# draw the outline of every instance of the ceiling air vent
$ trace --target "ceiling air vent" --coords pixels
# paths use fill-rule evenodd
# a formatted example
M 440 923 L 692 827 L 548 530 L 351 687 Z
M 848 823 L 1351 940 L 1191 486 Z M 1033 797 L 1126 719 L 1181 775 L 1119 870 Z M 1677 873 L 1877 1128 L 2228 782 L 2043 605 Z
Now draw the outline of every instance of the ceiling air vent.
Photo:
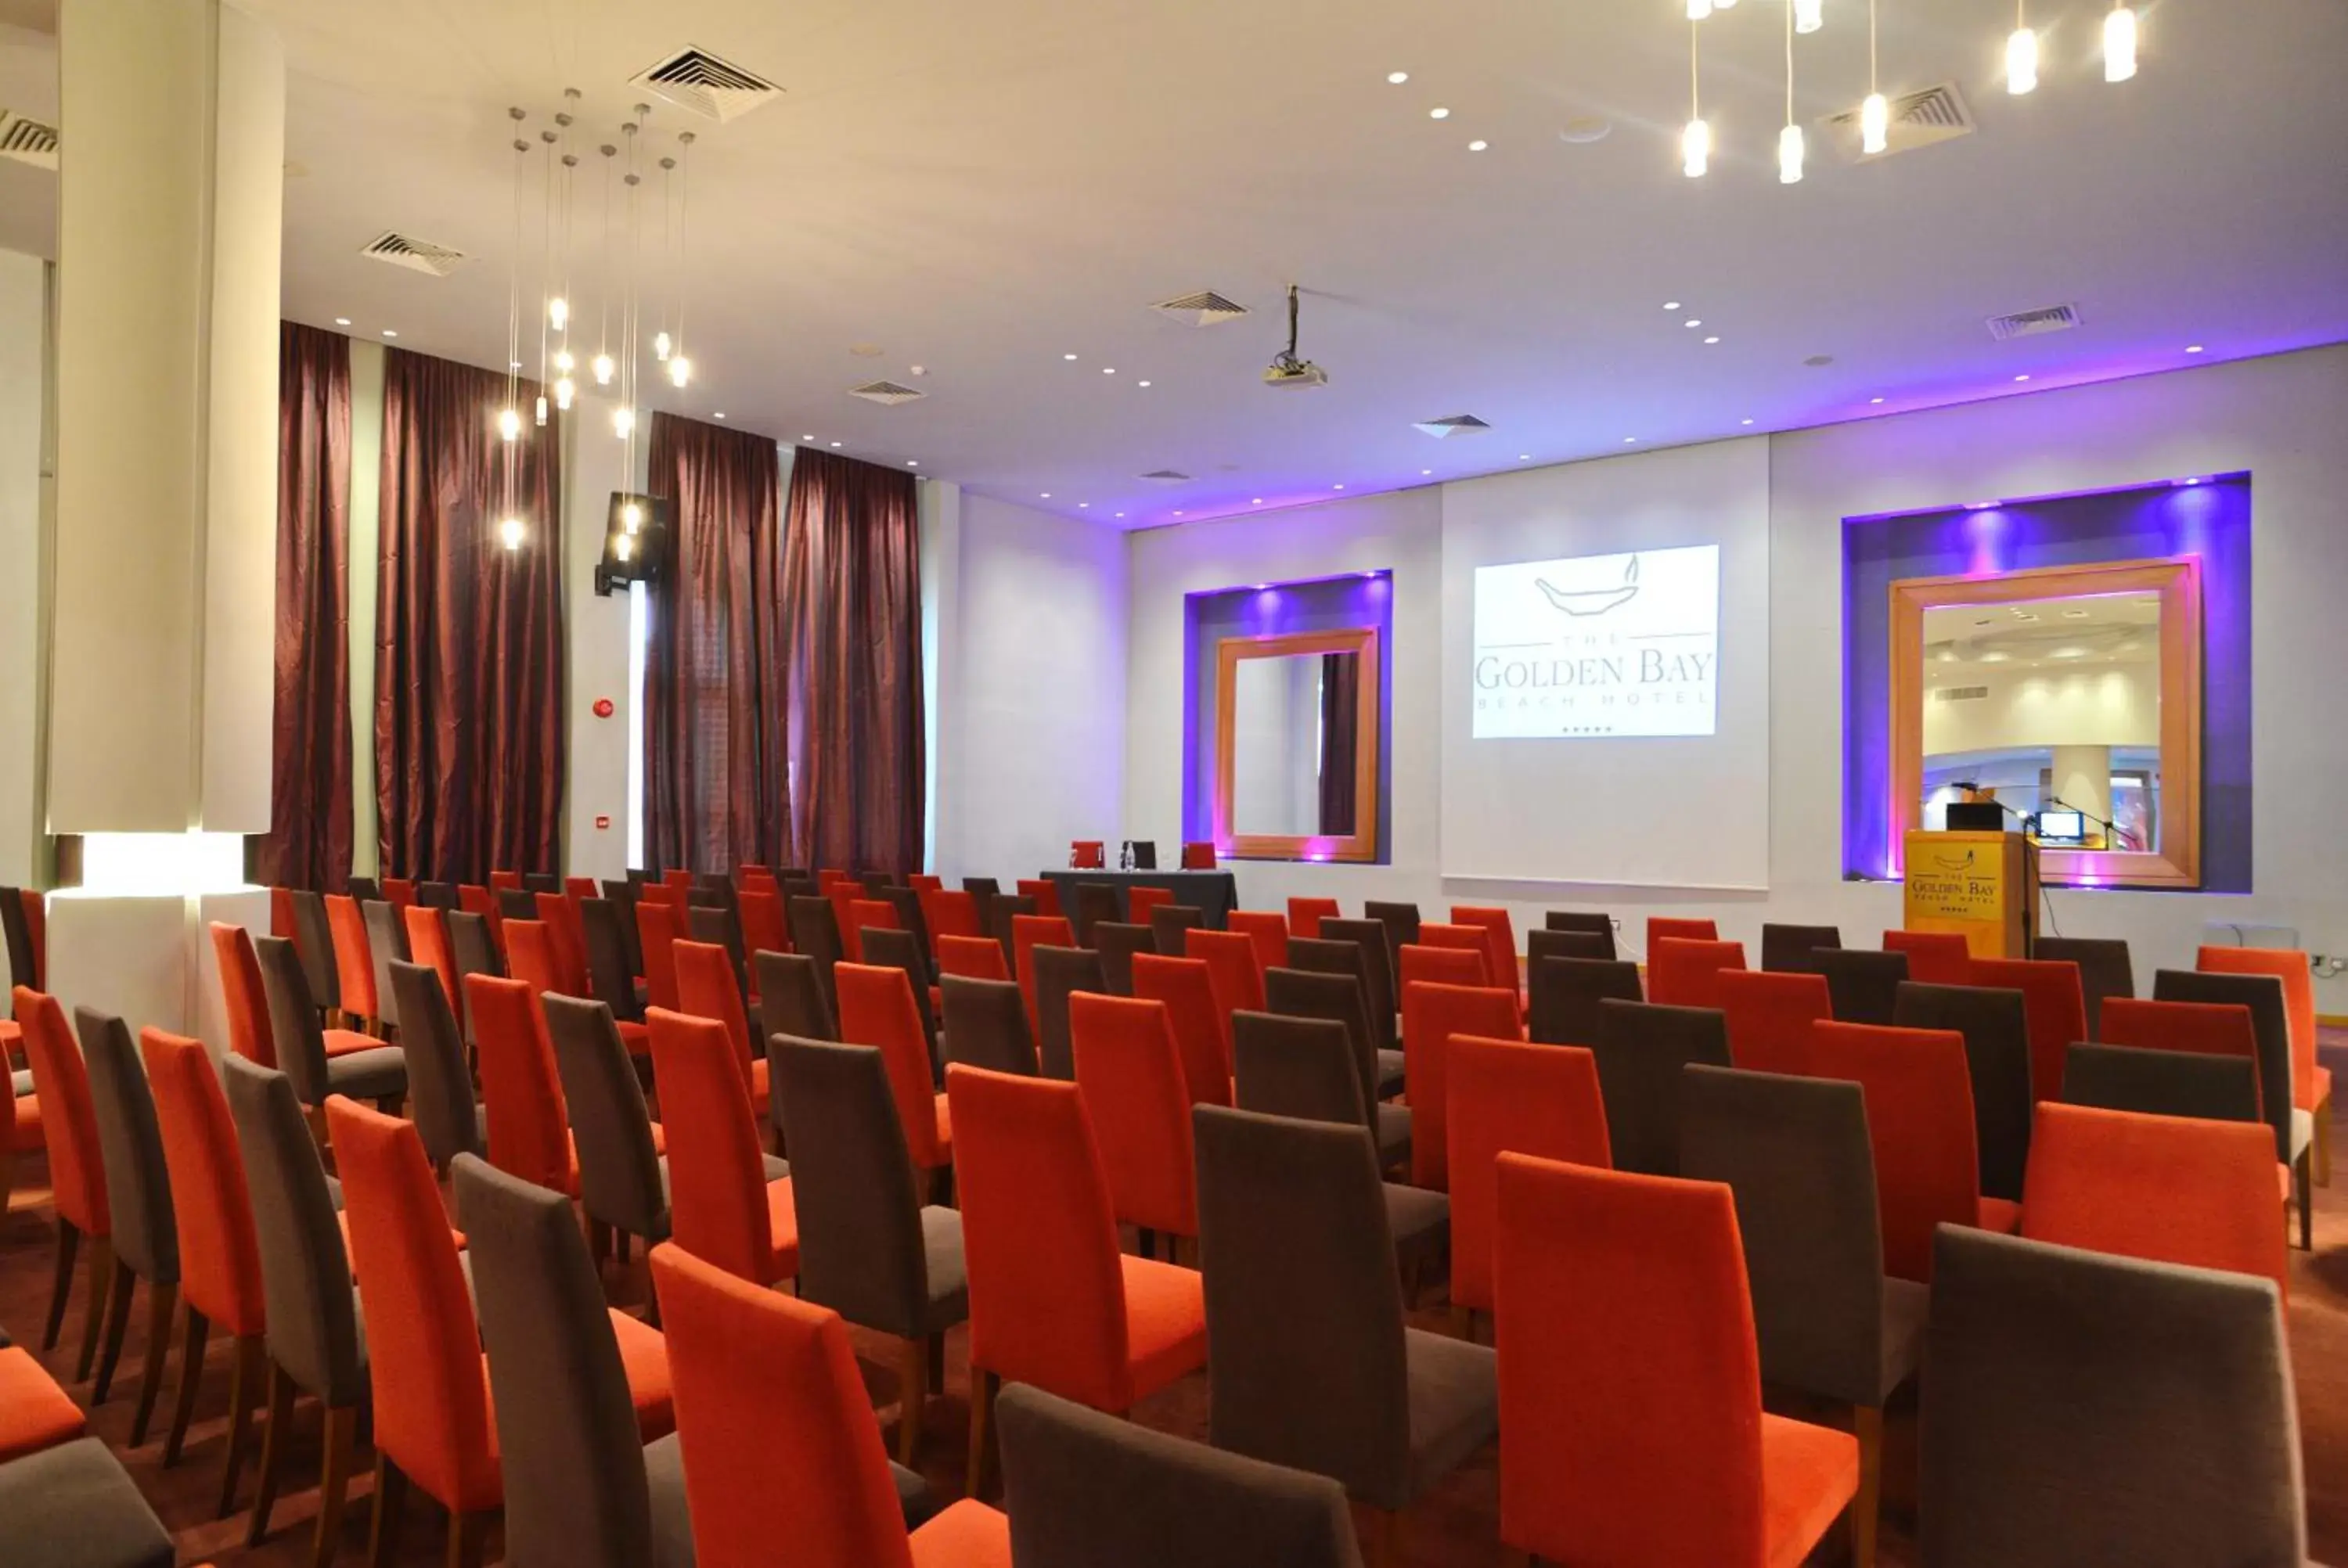
M 1993 338 L 2001 341 L 2069 330 L 2079 325 L 2081 319 L 2075 305 L 2061 304 L 1991 318 L 1985 323 Z
M 1890 98 L 1886 151 L 1869 156 L 1862 151 L 1859 110 L 1852 110 L 1828 117 L 1819 122 L 1828 139 L 1847 162 L 1870 161 L 1971 134 L 1977 128 L 1969 108 L 1954 83 L 1944 83 Z
M 1984 685 L 1941 688 L 1934 690 L 1931 694 L 1934 701 L 1941 702 L 1951 702 L 1984 700 L 1989 694 L 1989 688 Z
M 1163 468 L 1140 475 L 1143 480 L 1160 484 L 1170 485 L 1189 482 L 1192 477 L 1185 473 L 1169 468 Z
M 0 109 L 0 156 L 55 171 L 58 167 L 58 133 L 55 128 L 26 117 Z
M 754 73 L 697 47 L 688 46 L 632 77 L 630 85 L 646 89 L 675 105 L 719 122 L 731 122 L 778 97 L 784 89 Z
M 1471 435 L 1484 432 L 1491 428 L 1487 422 L 1474 415 L 1463 414 L 1416 423 L 1414 427 L 1422 433 L 1437 439 L 1443 439 L 1457 435 Z
M 363 256 L 437 277 L 447 277 L 469 259 L 466 253 L 454 248 L 386 231 L 362 249 Z
M 891 407 L 921 399 L 927 395 L 923 392 L 884 379 L 850 389 L 850 395 Z
M 1159 302 L 1152 307 L 1158 313 L 1189 325 L 1207 327 L 1241 319 L 1250 314 L 1249 309 L 1212 291 L 1201 291 Z

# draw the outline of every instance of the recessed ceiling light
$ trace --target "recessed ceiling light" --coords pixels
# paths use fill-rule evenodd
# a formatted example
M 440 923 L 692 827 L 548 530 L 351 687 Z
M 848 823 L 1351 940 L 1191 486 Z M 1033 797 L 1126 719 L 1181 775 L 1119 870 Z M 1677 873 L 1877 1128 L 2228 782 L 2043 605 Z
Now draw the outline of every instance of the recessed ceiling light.
M 1117 373 L 1114 367 L 1103 367 L 1102 374 L 1109 375 L 1113 375 Z
M 2204 352 L 2204 345 L 2197 344 L 2192 344 L 2186 347 L 2185 352 L 2189 354 L 2199 354 Z
M 1260 506 L 1264 503 L 1261 497 L 1251 499 L 1251 505 Z
M 1468 149 L 1472 152 L 1480 152 L 1488 149 L 1489 143 L 1482 138 L 1469 141 Z
M 1079 357 L 1076 353 L 1067 353 L 1064 354 L 1064 360 L 1069 362 L 1075 362 Z
M 380 334 L 386 339 L 395 339 L 399 335 L 395 329 L 384 329 Z
M 1634 436 L 1626 436 L 1623 439 L 1624 444 L 1633 444 L 1639 439 Z
M 840 441 L 835 440 L 829 443 L 830 447 L 837 449 L 841 447 L 844 444 Z
M 1681 307 L 1681 302 L 1676 301 L 1664 302 L 1663 308 L 1668 312 L 1677 312 Z
M 1089 502 L 1078 502 L 1079 509 L 1089 509 Z
M 2092 613 L 2087 609 L 2065 609 L 2062 613 L 2065 619 L 2082 620 L 2088 619 Z
M 1388 74 L 1386 77 L 1387 82 L 1392 85 L 1403 85 L 1410 79 L 1407 72 L 1396 70 Z
M 2027 383 L 2032 377 L 2027 374 L 2018 374 L 2013 379 L 2017 383 Z
M 1345 486 L 1342 483 L 1337 483 L 1333 485 L 1333 489 L 1341 491 L 1344 489 Z
M 1450 112 L 1447 108 L 1438 107 L 1429 110 L 1429 118 L 1437 120 L 1447 119 L 1449 116 Z
M 907 460 L 906 466 L 911 467 L 918 467 L 920 465 L 918 460 Z
M 1172 515 L 1179 517 L 1186 515 L 1182 509 L 1175 509 Z
M 1122 511 L 1114 513 L 1114 517 L 1118 519 L 1122 519 L 1126 517 L 1126 513 Z
M 806 442 L 812 442 L 818 438 L 813 434 L 808 434 L 803 436 L 802 440 Z
M 1531 454 L 1520 454 L 1519 459 L 1521 462 L 1528 462 L 1531 460 Z
M 1047 492 L 1040 493 L 1040 498 L 1047 499 L 1052 498 L 1052 493 Z
M 352 325 L 351 318 L 336 317 L 334 322 L 337 326 L 347 327 Z
M 1870 399 L 1870 405 L 1880 405 L 1886 400 L 1881 396 L 1875 396 Z
M 1755 420 L 1749 416 L 1742 420 L 1741 425 L 1749 426 L 1754 424 Z
M 522 368 L 522 362 L 517 359 L 510 361 L 510 368 L 517 372 Z
M 1700 327 L 1703 323 L 1700 318 L 1689 318 L 1684 322 L 1684 326 L 1692 329 Z
M 1422 469 L 1422 477 L 1431 476 L 1433 471 L 1431 468 Z
M 1716 344 L 1721 341 L 1719 335 L 1707 335 L 1703 341 L 1707 345 Z
M 722 411 L 716 411 L 713 417 L 717 420 L 722 421 L 726 419 L 727 415 Z
M 1568 120 L 1559 132 L 1560 139 L 1571 144 L 1591 144 L 1605 139 L 1611 131 L 1611 121 L 1601 116 L 1582 116 Z

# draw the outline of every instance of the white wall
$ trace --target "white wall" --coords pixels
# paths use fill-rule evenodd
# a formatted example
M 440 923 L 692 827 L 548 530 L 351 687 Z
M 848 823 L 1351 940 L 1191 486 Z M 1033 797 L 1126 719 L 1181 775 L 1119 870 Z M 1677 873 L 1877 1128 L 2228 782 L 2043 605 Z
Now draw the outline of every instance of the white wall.
M 2013 671 L 1979 671 L 1928 683 L 1923 712 L 1923 748 L 1926 755 L 2052 745 L 2158 746 L 2158 669 L 2153 662 L 2137 661 Z M 1956 702 L 1937 701 L 1932 693 L 1942 688 L 1986 687 L 1986 695 Z
M 46 264 L 37 257 L 0 251 L 0 560 L 11 564 L 0 576 L 0 886 L 37 884 L 44 829 L 41 804 L 41 702 L 46 683 L 43 624 L 46 548 L 43 521 L 50 485 L 46 461 L 48 302 Z

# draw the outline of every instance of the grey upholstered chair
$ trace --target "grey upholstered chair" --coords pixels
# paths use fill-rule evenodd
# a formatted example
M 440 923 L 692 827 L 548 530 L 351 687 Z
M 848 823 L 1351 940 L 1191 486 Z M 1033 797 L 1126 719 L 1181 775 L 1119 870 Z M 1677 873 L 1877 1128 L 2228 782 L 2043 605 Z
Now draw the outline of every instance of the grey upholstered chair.
M 738 917 L 732 905 L 720 902 L 689 904 L 686 923 L 690 939 L 720 947 L 726 954 L 736 982 L 736 987 L 747 1009 L 750 988 L 747 955 Z
M 1497 1364 L 1490 1348 L 1406 1327 L 1373 1143 L 1366 1131 L 1201 1105 L 1194 1108 L 1211 1403 L 1210 1433 L 1214 1446 L 1334 1479 L 1357 1501 L 1381 1512 L 1380 1538 L 1389 1538 L 1397 1513 L 1498 1433 Z
M 563 891 L 560 876 L 551 872 L 524 872 L 522 876 L 523 889 L 534 895 L 541 893 L 558 895 Z
M 421 880 L 417 885 L 417 902 L 422 907 L 448 911 L 460 908 L 460 899 L 458 886 L 453 882 Z
M 1388 1047 L 1395 1043 L 1392 1020 L 1399 1007 L 1399 996 L 1395 979 L 1396 961 L 1387 944 L 1388 927 L 1375 919 L 1352 919 L 1332 917 L 1322 919 L 1320 939 L 1354 942 L 1359 948 L 1367 1001 L 1375 1030 L 1381 1007 L 1389 1021 L 1378 1043 Z
M 1223 1451 L 1100 1413 L 1021 1383 L 1005 1386 L 995 1405 L 1004 1494 L 1014 1559 L 1021 1568 L 1363 1568 L 1344 1487 L 1327 1478 Z
M 390 981 L 388 965 L 395 960 L 407 961 L 413 958 L 401 910 L 386 900 L 369 900 L 361 905 L 374 974 L 380 1023 L 387 1029 L 397 1029 L 396 999 Z
M 2154 974 L 2154 999 L 2242 1005 L 2250 1009 L 2261 1094 L 2262 1118 L 2277 1132 L 2278 1159 L 2291 1165 L 2303 1185 L 2306 1175 L 2302 1167 L 2312 1143 L 2312 1114 L 2294 1108 L 2288 1015 L 2281 979 L 2273 976 L 2162 969 Z
M 494 891 L 501 919 L 510 920 L 535 920 L 539 918 L 534 892 L 527 888 L 500 887 Z
M 1682 1177 L 1725 1183 L 1732 1189 L 1743 1243 L 1763 1384 L 1851 1407 L 1860 1450 L 1859 1489 L 1850 1509 L 1855 1563 L 1872 1564 L 1879 1521 L 1884 1406 L 1919 1366 L 1929 1298 L 1927 1286 L 1885 1276 L 1874 1163 L 1862 1090 L 1854 1082 L 1758 1073 L 1698 1064 L 1685 1068 L 1680 1096 Z
M 1328 1019 L 1344 1024 L 1349 1031 L 1356 1062 L 1364 1073 L 1363 1093 L 1374 1104 L 1399 1090 L 1389 1085 L 1400 1071 L 1399 1052 L 1381 1050 L 1368 1017 L 1361 983 L 1355 973 L 1327 973 L 1277 966 L 1265 971 L 1266 1009 L 1269 1012 L 1290 1017 Z
M 1605 942 L 1607 949 L 1603 957 L 1611 960 L 1618 956 L 1614 945 L 1614 919 L 1610 914 L 1600 912 L 1568 911 L 1545 911 L 1543 927 L 1550 930 L 1584 932 L 1601 937 Z
M 474 1286 L 503 1473 L 505 1560 L 512 1568 L 643 1568 L 654 1563 L 654 1510 L 685 1512 L 681 1462 L 659 1466 L 664 1488 L 654 1496 L 649 1454 L 641 1438 L 612 1312 L 607 1309 L 595 1266 L 564 1198 L 466 1155 L 458 1159 L 454 1177 L 459 1212 L 472 1245 Z
M 1786 972 L 1816 972 L 1811 955 L 1817 950 L 1839 948 L 1842 945 L 1838 927 L 1829 926 L 1766 923 L 1761 927 L 1761 968 L 1765 970 Z
M 295 1392 L 317 1398 L 324 1411 L 324 1459 L 314 1557 L 318 1568 L 331 1563 L 344 1512 L 361 1405 L 368 1392 L 368 1364 L 338 1212 L 338 1190 L 325 1173 L 293 1083 L 287 1075 L 232 1055 L 221 1062 L 224 1087 L 242 1159 L 253 1216 L 266 1313 L 265 1348 L 273 1382 L 286 1380 Z M 266 1538 L 272 1493 L 267 1477 L 247 1538 L 249 1545 Z M 228 1488 L 232 1491 L 236 1467 L 231 1464 Z M 290 1398 L 276 1408 L 291 1410 Z
M 832 968 L 845 958 L 836 911 L 829 897 L 798 895 L 787 899 L 787 918 L 794 951 L 813 960 L 828 1003 L 837 1018 L 838 999 Z
M 604 901 L 613 905 L 621 932 L 629 976 L 633 977 L 643 971 L 640 932 L 635 917 L 635 906 L 640 900 L 643 885 L 635 880 L 604 880 L 601 884 Z
M 1075 1075 L 1071 1035 L 1069 998 L 1077 991 L 1107 995 L 1108 988 L 1098 954 L 1087 948 L 1038 945 L 1032 951 L 1039 1061 L 1044 1076 L 1072 1081 Z
M 1839 1021 L 1884 1026 L 1894 1023 L 1899 987 L 1909 979 L 1908 955 L 1903 952 L 1836 948 L 1815 949 L 1809 955 L 1811 967 L 1827 980 L 1833 1017 Z
M 1231 1014 L 1237 1106 L 1267 1114 L 1369 1127 L 1375 1135 L 1382 1171 L 1408 1162 L 1413 1112 L 1406 1106 L 1365 1100 L 1365 1071 L 1350 1029 L 1340 1020 L 1238 1009 Z
M 465 1040 L 469 1048 L 474 1044 L 471 1021 L 462 1004 L 464 979 L 475 973 L 504 979 L 504 968 L 488 917 L 475 912 L 458 911 L 446 915 L 451 958 L 458 981 L 459 1000 L 458 1004 Z
M 1076 882 L 1073 889 L 1073 904 L 1068 912 L 1075 938 L 1079 946 L 1089 948 L 1093 945 L 1093 928 L 1100 922 L 1120 922 L 1123 918 L 1123 907 L 1117 888 L 1108 883 Z
M 2250 1059 L 2133 1047 L 2116 1047 L 2081 1042 L 2070 1046 L 2066 1054 L 2061 1098 L 2067 1103 L 2151 1114 L 2256 1122 L 2260 1119 L 2256 1066 Z
M 377 878 L 355 875 L 346 877 L 345 892 L 355 902 L 363 904 L 369 901 L 381 901 L 386 897 Z
M 1724 1016 L 1715 1009 L 1655 1005 L 1609 997 L 1598 1001 L 1598 1024 L 1592 1044 L 1615 1170 L 1658 1175 L 1680 1174 L 1680 1097 L 1690 1063 L 1725 1068 L 1732 1062 Z
M 2127 1259 L 1943 1225 L 1938 1232 L 1921 1425 L 1921 1560 L 1931 1568 L 2071 1568 L 2094 1562 L 2139 1568 L 2207 1568 L 2212 1564 L 2302 1564 L 2308 1547 L 2297 1409 L 2276 1285 L 2267 1278 Z
M 485 1144 L 485 1126 L 454 1012 L 437 969 L 395 959 L 388 968 L 404 1024 L 398 1047 L 405 1064 L 411 1114 L 434 1170 L 445 1177 L 458 1153 L 482 1153 Z
M 142 1061 L 121 1018 L 77 1006 L 74 1022 L 86 1065 L 110 1220 L 115 1268 L 104 1337 L 89 1401 L 93 1407 L 106 1400 L 124 1340 L 135 1283 L 147 1286 L 149 1308 L 145 1360 L 132 1427 L 131 1447 L 143 1445 L 158 1392 L 178 1301 L 181 1263 L 171 1189 L 155 1105 Z
M 1155 934 L 1150 926 L 1126 922 L 1105 921 L 1097 923 L 1092 929 L 1092 945 L 1098 957 L 1110 994 L 1130 997 L 1133 993 L 1132 959 L 1136 953 L 1155 954 L 1157 950 Z
M 1285 967 L 1314 973 L 1352 976 L 1360 985 L 1373 1043 L 1380 1051 L 1394 1051 L 1399 1043 L 1395 1013 L 1388 1009 L 1383 1015 L 1375 999 L 1379 989 L 1375 980 L 1370 946 L 1358 939 L 1326 937 L 1310 938 L 1291 937 Z M 1399 989 L 1389 978 L 1386 989 L 1398 997 Z M 1381 1090 L 1381 1094 L 1399 1091 L 1399 1084 L 1393 1091 Z M 1323 919 L 1322 930 L 1328 930 L 1328 919 Z
M 332 943 L 331 928 L 323 895 L 309 889 L 294 889 L 290 894 L 294 926 L 293 936 L 314 999 L 324 1010 L 340 1008 L 339 975 Z
M 908 886 L 892 886 L 883 891 L 880 897 L 895 910 L 901 929 L 913 937 L 922 967 L 916 986 L 935 981 L 934 946 L 918 889 Z
M 1529 967 L 1545 958 L 1562 958 L 1611 962 L 1614 955 L 1612 944 L 1607 937 L 1590 931 L 1538 928 L 1527 931 L 1527 960 Z
M 286 1073 L 304 1106 L 314 1112 L 322 1109 L 326 1098 L 336 1093 L 395 1105 L 407 1092 L 406 1063 L 399 1048 L 387 1045 L 326 1058 L 319 1014 L 309 995 L 297 953 L 287 939 L 258 935 L 253 938 L 280 1069 Z
M 175 1542 L 127 1471 L 99 1438 L 82 1438 L 0 1464 L 0 1519 L 5 1519 L 9 1568 L 174 1568 Z
M 1644 996 L 1636 962 L 1544 957 L 1529 963 L 1528 1030 L 1529 1039 L 1541 1043 L 1593 1046 L 1600 1036 L 1601 1003 L 1608 999 L 1641 1003 Z
M 637 989 L 628 943 L 628 935 L 635 929 L 632 905 L 597 897 L 578 902 L 589 985 L 594 999 L 609 1007 L 614 1019 L 638 1024 L 644 1021 L 644 1007 Z
M 832 1308 L 851 1323 L 901 1340 L 898 1460 L 911 1466 L 916 1455 L 926 1397 L 942 1378 L 944 1334 L 970 1316 L 961 1215 L 951 1208 L 922 1205 L 881 1052 L 876 1049 L 776 1036 L 766 1046 L 776 1098 L 785 1106 L 786 1138 L 791 1153 L 799 1242 L 798 1295 Z
M 939 1024 L 931 999 L 927 958 L 918 938 L 909 930 L 866 927 L 860 934 L 862 961 L 867 965 L 894 967 L 906 973 L 932 1065 L 933 1081 L 942 1083 L 942 1062 L 939 1048 Z M 788 1030 L 777 1031 L 817 1039 L 829 1038 L 823 1033 Z
M 2090 1040 L 2100 1040 L 2100 1009 L 2104 999 L 2113 997 L 2130 999 L 2136 995 L 2132 958 L 2128 944 L 2123 939 L 2049 937 L 2040 936 L 2033 944 L 2031 957 L 2045 960 L 2068 960 L 2078 966 Z
M 2021 991 L 2004 989 L 1932 985 L 1908 980 L 1897 989 L 1893 1021 L 1897 1027 L 1957 1030 L 1963 1036 L 1973 1102 L 1981 1188 L 1984 1195 L 2020 1201 L 2034 1116 L 2025 1001 Z
M 1399 948 L 1418 943 L 1422 923 L 1421 912 L 1415 903 L 1394 901 L 1365 900 L 1364 917 L 1380 922 L 1385 927 L 1389 973 L 1397 972 Z
M 1187 956 L 1187 930 L 1204 926 L 1203 911 L 1197 907 L 1169 904 L 1156 906 L 1150 911 L 1150 923 L 1158 952 L 1163 956 L 1179 957 Z
M 1037 901 L 1032 895 L 997 895 L 985 903 L 991 923 L 989 930 L 1002 946 L 1007 964 L 1015 974 L 1016 959 L 1013 921 L 1019 916 L 1032 916 L 1038 913 Z
M 816 1040 L 838 1040 L 838 1029 L 831 1004 L 825 992 L 816 960 L 803 954 L 762 951 L 753 956 L 754 968 L 757 981 L 761 1034 L 767 1036 L 784 1034 Z
M 949 974 L 942 977 L 942 1027 L 948 1061 L 990 1071 L 1039 1077 L 1041 1066 L 1022 994 L 1015 982 L 992 980 Z
M 606 1255 L 612 1233 L 642 1238 L 648 1247 L 670 1235 L 670 1209 L 665 1173 L 657 1152 L 646 1101 L 633 1060 L 603 1003 L 548 994 L 541 999 L 576 1149 L 581 1200 L 598 1262 Z

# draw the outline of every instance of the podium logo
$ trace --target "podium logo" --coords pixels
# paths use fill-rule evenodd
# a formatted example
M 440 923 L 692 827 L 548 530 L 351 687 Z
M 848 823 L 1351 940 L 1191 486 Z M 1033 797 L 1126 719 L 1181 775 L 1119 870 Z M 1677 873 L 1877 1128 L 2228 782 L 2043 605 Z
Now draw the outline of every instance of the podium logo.
M 1707 545 L 1478 568 L 1474 583 L 1471 732 L 1475 739 L 1711 735 L 1717 725 L 1719 548 Z

